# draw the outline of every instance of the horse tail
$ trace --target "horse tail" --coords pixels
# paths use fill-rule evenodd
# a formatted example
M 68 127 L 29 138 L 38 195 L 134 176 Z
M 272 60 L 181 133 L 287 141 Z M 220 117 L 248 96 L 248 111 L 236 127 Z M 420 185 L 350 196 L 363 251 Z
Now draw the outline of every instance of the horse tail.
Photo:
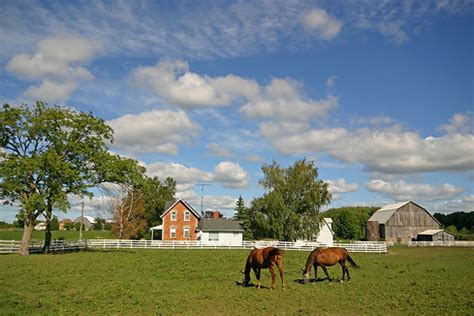
M 347 254 L 347 258 L 350 264 L 353 268 L 360 268 L 360 266 L 356 264 L 354 260 L 351 258 L 349 254 Z

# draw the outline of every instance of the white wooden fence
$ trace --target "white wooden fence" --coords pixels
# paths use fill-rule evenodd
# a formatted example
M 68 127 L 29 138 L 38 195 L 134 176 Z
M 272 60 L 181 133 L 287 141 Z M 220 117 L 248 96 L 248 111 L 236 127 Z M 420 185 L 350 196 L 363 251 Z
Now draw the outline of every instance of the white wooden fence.
M 92 249 L 251 249 L 255 247 L 259 248 L 273 246 L 286 250 L 306 251 L 310 251 L 316 247 L 324 247 L 328 245 L 312 242 L 297 242 L 275 241 L 245 241 L 237 245 L 207 242 L 205 243 L 198 241 L 177 241 L 145 240 L 96 239 L 88 239 L 90 240 L 78 241 L 79 240 L 69 241 L 57 240 L 52 243 L 51 247 L 51 251 L 63 251 L 85 249 L 87 248 Z M 349 252 L 383 253 L 387 252 L 387 245 L 383 242 L 355 242 L 353 243 L 334 243 L 333 246 L 346 248 Z M 21 242 L 14 240 L 10 241 L 0 240 L 0 253 L 18 253 Z M 43 241 L 33 241 L 30 245 L 30 253 L 42 252 Z
M 410 241 L 408 244 L 409 247 L 474 247 L 474 241 Z
M 328 245 L 312 242 L 297 242 L 275 241 L 244 241 L 240 244 L 225 244 L 217 242 L 213 243 L 209 242 L 204 243 L 199 241 L 183 241 L 137 240 L 98 239 L 94 240 L 87 240 L 87 247 L 94 249 L 121 249 L 125 248 L 132 249 L 250 249 L 256 247 L 258 248 L 270 246 L 274 246 L 286 250 L 310 251 L 316 247 L 324 247 Z M 353 243 L 334 243 L 333 247 L 342 247 L 351 252 L 382 253 L 387 252 L 387 245 L 383 242 L 355 242 Z
M 51 243 L 50 250 L 54 252 L 57 251 L 70 251 L 84 249 L 86 248 L 86 241 L 74 240 L 69 241 L 59 240 L 55 240 Z M 21 241 L 15 240 L 0 240 L 0 254 L 5 254 L 18 253 L 20 248 Z M 44 242 L 37 240 L 33 240 L 30 242 L 29 251 L 31 253 L 38 253 L 42 252 Z

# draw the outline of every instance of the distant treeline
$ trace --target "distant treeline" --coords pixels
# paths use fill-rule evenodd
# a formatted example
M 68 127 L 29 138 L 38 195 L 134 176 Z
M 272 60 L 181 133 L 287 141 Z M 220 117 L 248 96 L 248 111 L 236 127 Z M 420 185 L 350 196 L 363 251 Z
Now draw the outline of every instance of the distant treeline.
M 357 207 L 348 207 L 332 208 L 325 212 L 321 213 L 322 216 L 332 218 L 333 222 L 332 227 L 337 239 L 356 240 L 364 240 L 366 237 L 366 225 L 367 221 L 374 212 L 380 208 L 378 207 L 355 206 Z
M 456 240 L 474 240 L 474 212 L 456 212 L 449 214 L 435 213 L 434 216 L 443 226 L 447 230 L 455 235 Z
M 435 213 L 434 216 L 444 227 L 455 226 L 457 230 L 461 230 L 465 228 L 469 230 L 474 231 L 474 212 L 454 212 L 456 213 L 445 214 L 439 213 Z

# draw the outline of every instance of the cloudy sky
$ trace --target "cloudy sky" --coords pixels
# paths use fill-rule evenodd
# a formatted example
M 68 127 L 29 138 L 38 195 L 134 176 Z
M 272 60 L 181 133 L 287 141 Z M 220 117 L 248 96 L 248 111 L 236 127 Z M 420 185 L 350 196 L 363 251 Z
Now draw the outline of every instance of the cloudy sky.
M 264 193 L 258 183 L 262 177 L 261 166 L 274 160 L 283 166 L 290 166 L 296 159 L 307 158 L 316 162 L 321 178 L 329 182 L 333 198 L 330 207 L 353 205 L 381 205 L 398 201 L 413 200 L 433 212 L 474 211 L 474 154 L 473 87 L 474 3 L 470 1 L 213 1 L 154 2 L 150 1 L 5 1 L 0 2 L 0 101 L 12 105 L 39 100 L 68 106 L 102 116 L 115 130 L 115 140 L 111 151 L 137 159 L 147 166 L 149 175 L 176 178 L 179 198 L 185 198 L 199 211 L 202 188 L 195 183 L 210 183 L 204 189 L 204 209 L 219 209 L 229 217 L 239 194 L 248 202 Z M 97 193 L 93 201 L 86 201 L 86 215 L 105 215 L 108 197 Z M 0 212 L 0 220 L 13 221 L 15 210 L 4 207 Z M 71 197 L 72 210 L 61 218 L 77 216 L 80 200 Z

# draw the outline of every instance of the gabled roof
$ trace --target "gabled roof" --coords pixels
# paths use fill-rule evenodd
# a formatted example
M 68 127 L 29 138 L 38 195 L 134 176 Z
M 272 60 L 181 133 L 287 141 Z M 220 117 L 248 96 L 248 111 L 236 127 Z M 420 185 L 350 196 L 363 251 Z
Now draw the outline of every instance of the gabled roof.
M 84 219 L 88 220 L 91 224 L 95 224 L 96 222 L 95 218 L 91 216 L 83 215 Z M 80 224 L 81 220 L 81 216 L 80 216 L 76 218 L 74 222 L 79 222 Z
M 216 218 L 202 218 L 199 222 L 197 230 L 209 232 L 243 232 L 244 230 L 242 226 L 242 221 L 237 221 L 230 219 Z
M 376 221 L 380 223 L 386 223 L 395 212 L 397 210 L 407 204 L 411 202 L 409 201 L 399 203 L 386 205 L 375 212 L 368 220 L 369 221 Z
M 170 211 L 180 202 L 200 220 L 201 217 L 198 212 L 193 209 L 187 202 L 181 199 L 179 199 L 169 206 L 165 212 L 161 215 L 161 219 L 162 218 Z
M 378 223 L 385 224 L 391 217 L 396 211 L 407 204 L 411 203 L 417 206 L 422 209 L 430 216 L 440 225 L 441 225 L 437 219 L 424 208 L 421 206 L 411 201 L 407 201 L 403 202 L 386 205 L 375 212 L 368 220 L 369 221 L 377 221 Z

